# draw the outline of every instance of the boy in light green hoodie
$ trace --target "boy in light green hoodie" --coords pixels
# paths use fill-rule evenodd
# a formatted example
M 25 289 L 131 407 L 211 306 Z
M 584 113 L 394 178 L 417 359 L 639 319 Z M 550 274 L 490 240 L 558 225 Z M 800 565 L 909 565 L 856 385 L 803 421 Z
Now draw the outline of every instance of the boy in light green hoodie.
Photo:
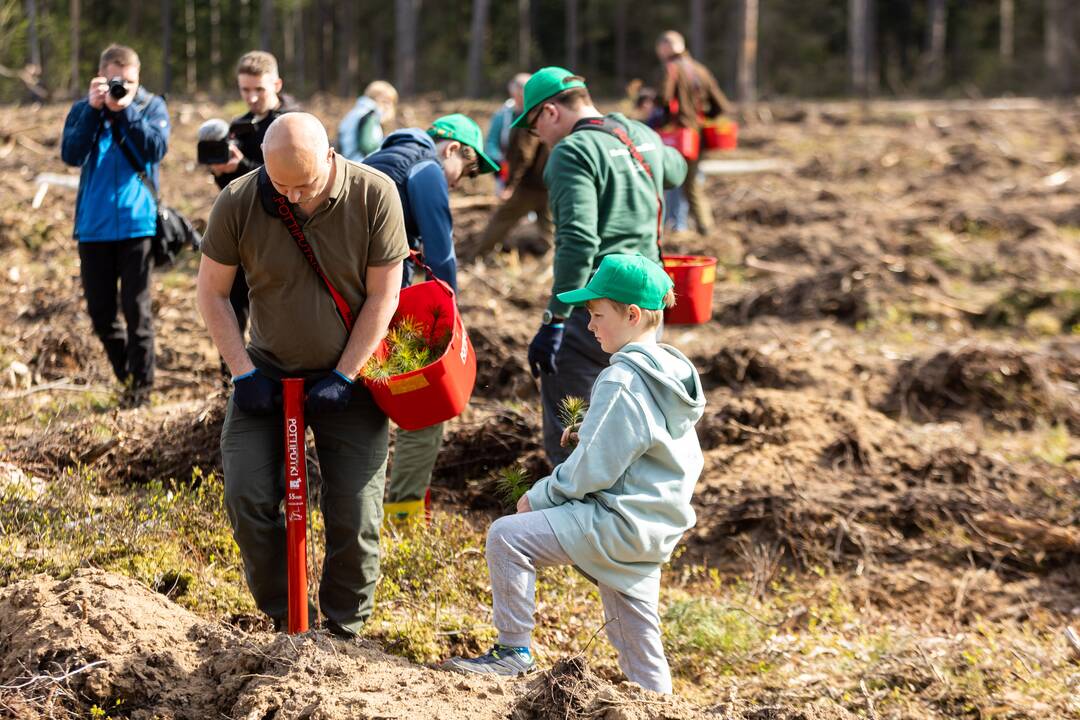
M 682 352 L 654 340 L 665 307 L 673 305 L 672 283 L 657 262 L 641 256 L 607 255 L 585 288 L 559 294 L 559 301 L 589 307 L 590 327 L 604 351 L 615 354 L 592 388 L 589 409 L 578 431 L 578 443 L 569 458 L 531 488 L 519 501 L 516 515 L 500 518 L 488 529 L 487 556 L 493 596 L 493 619 L 500 636 L 493 649 L 479 658 L 451 658 L 445 668 L 478 674 L 521 675 L 536 668 L 529 648 L 535 607 L 535 576 L 537 567 L 573 564 L 599 585 L 608 637 L 618 652 L 620 666 L 628 678 L 650 690 L 671 693 L 671 676 L 661 642 L 658 608 L 661 569 L 681 537 L 696 521 L 690 500 L 704 463 L 694 426 L 703 414 L 705 400 L 698 373 Z M 566 430 L 562 442 L 569 442 L 571 429 Z

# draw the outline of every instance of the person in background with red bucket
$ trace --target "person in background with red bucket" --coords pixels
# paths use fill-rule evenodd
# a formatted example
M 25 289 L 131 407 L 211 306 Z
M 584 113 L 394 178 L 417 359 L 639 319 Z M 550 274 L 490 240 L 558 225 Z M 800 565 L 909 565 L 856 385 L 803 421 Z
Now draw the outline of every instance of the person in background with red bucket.
M 517 502 L 517 514 L 497 519 L 488 530 L 486 549 L 493 600 L 493 622 L 499 634 L 494 648 L 478 658 L 451 658 L 442 667 L 465 673 L 507 676 L 526 674 L 536 668 L 530 646 L 534 625 L 536 568 L 572 564 L 597 585 L 604 609 L 605 628 L 627 679 L 660 694 L 672 692 L 671 675 L 662 644 L 658 607 L 662 564 L 668 561 L 682 534 L 696 523 L 691 497 L 705 463 L 694 427 L 705 411 L 705 396 L 696 368 L 679 350 L 655 341 L 664 308 L 673 305 L 672 282 L 661 267 L 644 256 L 606 255 L 587 286 L 558 295 L 559 301 L 588 307 L 590 330 L 603 351 L 613 353 L 610 366 L 596 379 L 572 454 L 548 476 L 537 481 Z M 562 440 L 570 445 L 570 428 Z
M 558 410 L 564 396 L 586 397 L 600 372 L 609 365 L 610 358 L 588 330 L 588 313 L 557 298 L 559 293 L 583 287 L 607 254 L 641 254 L 660 267 L 659 236 L 663 210 L 661 196 L 665 188 L 681 185 L 686 173 L 686 161 L 674 150 L 663 145 L 657 134 L 646 126 L 617 113 L 602 115 L 594 105 L 583 78 L 562 67 L 545 67 L 535 73 L 526 85 L 524 111 L 515 121 L 515 127 L 529 127 L 551 151 L 544 175 L 555 226 L 555 247 L 552 293 L 539 329 L 528 348 L 528 360 L 534 376 L 541 377 L 545 453 L 554 465 L 565 460 L 569 452 L 559 443 L 564 430 Z
M 379 570 L 379 539 L 388 445 L 388 421 L 363 383 L 354 381 L 383 338 L 398 304 L 404 258 L 408 251 L 401 205 L 393 184 L 380 173 L 346 159 L 331 149 L 324 126 L 311 114 L 296 112 L 281 116 L 268 128 L 263 145 L 264 167 L 229 184 L 213 205 L 204 238 L 197 286 L 199 308 L 212 339 L 233 374 L 233 388 L 221 436 L 226 510 L 243 559 L 247 583 L 260 610 L 268 615 L 279 630 L 287 626 L 286 522 L 280 508 L 284 493 L 284 438 L 281 399 L 283 377 L 303 377 L 308 383 L 303 415 L 313 432 L 323 481 L 321 498 L 326 530 L 326 555 L 318 600 L 329 631 L 344 637 L 355 636 L 372 611 Z M 245 272 L 250 289 L 250 341 L 245 347 L 228 295 L 239 266 Z
M 706 67 L 692 58 L 680 33 L 666 30 L 656 41 L 656 53 L 662 64 L 662 71 L 657 86 L 656 106 L 660 111 L 649 125 L 655 128 L 669 124 L 701 133 L 703 120 L 730 112 L 731 105 L 712 74 Z M 674 198 L 677 202 L 686 202 L 699 232 L 704 235 L 710 233 L 714 226 L 711 208 L 698 171 L 699 157 L 687 158 L 688 170 L 682 187 L 682 196 Z M 689 227 L 680 227 L 679 218 L 684 217 L 682 208 L 677 205 L 670 210 L 677 230 L 685 230 Z
M 363 163 L 388 175 L 395 184 L 401 201 L 409 247 L 422 251 L 423 257 L 437 279 L 444 281 L 456 292 L 456 261 L 449 193 L 464 178 L 497 171 L 499 166 L 484 153 L 482 131 L 474 121 L 460 113 L 438 118 L 427 131 L 417 128 L 402 129 L 388 136 L 379 151 L 367 157 Z M 437 424 L 414 432 L 398 429 L 385 511 L 388 518 L 399 521 L 423 517 L 432 472 L 442 442 L 443 424 Z M 411 263 L 407 263 L 405 283 L 410 282 L 414 271 Z

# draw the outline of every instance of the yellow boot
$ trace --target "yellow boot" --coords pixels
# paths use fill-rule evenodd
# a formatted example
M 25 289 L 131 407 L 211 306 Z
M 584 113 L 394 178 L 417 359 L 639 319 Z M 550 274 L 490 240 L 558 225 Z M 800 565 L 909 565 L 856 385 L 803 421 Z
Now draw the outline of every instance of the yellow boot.
M 411 500 L 399 502 L 384 503 L 384 518 L 386 522 L 399 527 L 424 522 L 427 518 L 427 510 L 424 500 Z

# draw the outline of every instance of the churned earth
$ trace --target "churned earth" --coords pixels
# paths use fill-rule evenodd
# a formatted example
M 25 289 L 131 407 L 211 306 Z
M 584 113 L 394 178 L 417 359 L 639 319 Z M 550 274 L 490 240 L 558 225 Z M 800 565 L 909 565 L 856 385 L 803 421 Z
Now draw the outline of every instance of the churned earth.
M 661 607 L 679 700 L 661 699 L 620 681 L 591 587 L 571 573 L 542 574 L 537 647 L 544 673 L 523 681 L 475 680 L 433 669 L 449 654 L 481 651 L 492 640 L 482 530 L 505 508 L 496 488 L 499 471 L 520 466 L 534 479 L 548 471 L 540 450 L 538 390 L 524 359 L 550 284 L 550 250 L 524 225 L 494 254 L 477 258 L 473 249 L 495 204 L 487 178 L 473 182 L 454 200 L 461 310 L 479 362 L 473 402 L 448 428 L 434 484 L 436 519 L 429 532 L 387 533 L 379 608 L 363 641 L 349 644 L 318 634 L 298 639 L 272 635 L 251 607 L 220 503 L 219 434 L 227 392 L 194 303 L 195 256 L 154 276 L 159 382 L 150 408 L 123 410 L 83 307 L 71 227 L 74 190 L 36 181 L 43 172 L 78 177 L 58 160 L 62 105 L 0 108 L 0 452 L 0 716 L 307 718 L 388 717 L 807 718 L 1080 718 L 1080 654 L 1064 632 L 1080 615 L 1080 105 L 1016 99 L 972 102 L 791 103 L 763 105 L 742 115 L 741 149 L 714 159 L 780 160 L 778 171 L 707 177 L 717 228 L 711 235 L 666 237 L 668 251 L 719 257 L 711 322 L 665 329 L 665 339 L 689 354 L 701 372 L 710 403 L 697 429 L 707 461 L 694 501 L 699 520 L 669 568 Z M 216 189 L 195 161 L 195 130 L 203 120 L 240 111 L 206 102 L 173 102 L 171 148 L 162 170 L 165 198 L 197 220 L 205 220 Z M 494 104 L 425 99 L 405 107 L 404 122 L 421 124 L 446 111 L 489 113 Z M 316 97 L 311 108 L 333 128 L 347 102 Z

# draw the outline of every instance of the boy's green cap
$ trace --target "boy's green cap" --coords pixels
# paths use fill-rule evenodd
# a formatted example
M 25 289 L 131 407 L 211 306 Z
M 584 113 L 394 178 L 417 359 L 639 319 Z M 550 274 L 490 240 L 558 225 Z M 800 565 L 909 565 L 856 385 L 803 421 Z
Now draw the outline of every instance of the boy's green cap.
M 586 84 L 581 79 L 574 79 L 574 74 L 567 69 L 555 66 L 549 66 L 536 71 L 525 85 L 523 98 L 524 110 L 514 121 L 511 127 L 523 127 L 527 126 L 525 119 L 531 110 L 542 103 L 566 90 L 577 88 L 585 88 Z
M 596 272 L 584 288 L 557 294 L 558 300 L 571 305 L 581 305 L 590 300 L 606 299 L 625 304 L 633 304 L 648 310 L 664 310 L 664 298 L 674 285 L 659 263 L 640 255 L 611 254 L 604 257 Z
M 499 164 L 490 159 L 483 151 L 483 138 L 481 128 L 470 118 L 462 114 L 451 114 L 436 119 L 428 131 L 429 136 L 436 140 L 454 140 L 470 147 L 477 153 L 479 161 L 479 170 L 481 174 L 499 171 Z

